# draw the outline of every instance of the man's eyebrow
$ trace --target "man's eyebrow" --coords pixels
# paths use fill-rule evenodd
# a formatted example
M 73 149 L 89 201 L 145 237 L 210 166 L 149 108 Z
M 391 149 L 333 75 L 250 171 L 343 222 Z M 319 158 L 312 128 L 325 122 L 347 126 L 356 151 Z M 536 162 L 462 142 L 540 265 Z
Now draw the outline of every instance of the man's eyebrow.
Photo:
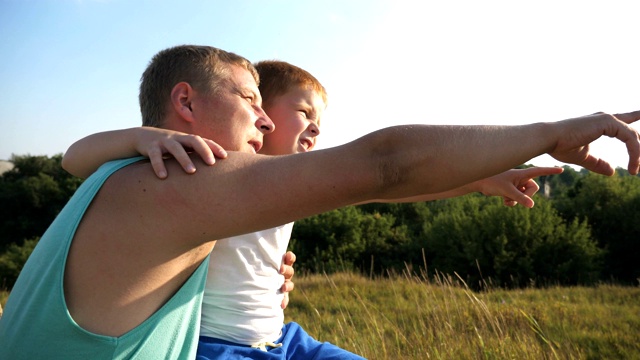
M 253 87 L 245 85 L 240 85 L 236 87 L 236 89 L 240 94 L 245 95 L 251 95 L 255 98 L 259 100 L 263 100 L 258 90 L 253 88 Z
M 255 92 L 250 86 L 241 84 L 236 86 L 237 91 L 241 92 L 242 93 L 248 93 L 255 94 Z
M 254 97 L 255 101 L 256 102 L 257 102 L 259 106 L 262 106 L 262 102 L 263 100 L 261 94 L 258 89 L 255 89 L 251 87 L 246 87 L 246 89 L 245 90 L 251 94 Z

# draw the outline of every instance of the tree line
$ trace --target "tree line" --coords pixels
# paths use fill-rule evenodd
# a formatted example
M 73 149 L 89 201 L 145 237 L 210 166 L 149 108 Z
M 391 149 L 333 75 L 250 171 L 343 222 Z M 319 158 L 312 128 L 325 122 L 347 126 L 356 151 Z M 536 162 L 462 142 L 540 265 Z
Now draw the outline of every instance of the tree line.
M 501 199 L 474 194 L 458 198 L 428 202 L 397 204 L 371 204 L 345 207 L 298 221 L 294 227 L 290 248 L 297 254 L 296 270 L 304 272 L 331 272 L 349 270 L 378 275 L 404 271 L 451 274 L 456 273 L 465 278 L 471 286 L 480 287 L 488 282 L 498 286 L 517 287 L 535 284 L 587 285 L 602 281 L 637 285 L 640 278 L 640 263 L 636 259 L 640 251 L 640 179 L 619 168 L 612 178 L 575 170 L 567 166 L 562 174 L 537 179 L 543 189 L 551 190 L 547 196 L 535 195 L 536 206 L 532 209 L 504 206 Z M 66 173 L 60 166 L 62 155 L 48 156 L 13 156 L 14 168 L 0 175 L 0 277 L 3 287 L 10 289 L 38 240 L 83 180 Z
M 489 281 L 497 286 L 512 287 L 535 285 L 587 285 L 602 281 L 637 285 L 640 278 L 640 263 L 637 259 L 640 249 L 640 178 L 618 168 L 615 176 L 607 177 L 566 167 L 564 173 L 538 179 L 542 189 L 550 190 L 546 197 L 543 190 L 533 198 L 537 202 L 533 209 L 503 206 L 501 198 L 472 194 L 458 198 L 428 202 L 399 204 L 369 204 L 343 208 L 298 221 L 294 227 L 291 248 L 298 256 L 297 271 L 332 272 L 346 269 L 379 275 L 391 271 L 405 271 L 452 274 L 457 273 L 471 286 L 478 288 Z

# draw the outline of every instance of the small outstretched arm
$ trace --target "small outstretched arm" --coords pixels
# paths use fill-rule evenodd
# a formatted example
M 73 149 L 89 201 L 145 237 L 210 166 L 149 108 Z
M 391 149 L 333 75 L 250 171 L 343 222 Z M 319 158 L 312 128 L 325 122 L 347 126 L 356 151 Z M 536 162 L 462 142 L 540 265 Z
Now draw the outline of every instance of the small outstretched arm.
M 502 197 L 506 206 L 514 206 L 520 204 L 528 208 L 532 208 L 534 204 L 532 197 L 539 189 L 538 185 L 533 179 L 540 176 L 552 175 L 562 173 L 563 169 L 559 167 L 531 167 L 524 169 L 512 169 L 496 175 L 469 183 L 454 189 L 443 192 L 421 195 L 407 198 L 388 200 L 381 200 L 369 201 L 366 203 L 375 202 L 411 202 L 430 201 L 451 198 L 465 195 L 470 193 L 479 192 L 487 196 L 498 196 Z

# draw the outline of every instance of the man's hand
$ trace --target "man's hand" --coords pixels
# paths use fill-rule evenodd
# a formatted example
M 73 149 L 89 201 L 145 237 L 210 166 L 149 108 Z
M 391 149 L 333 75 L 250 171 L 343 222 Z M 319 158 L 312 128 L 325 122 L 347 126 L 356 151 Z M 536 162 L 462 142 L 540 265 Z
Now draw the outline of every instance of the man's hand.
M 626 144 L 629 157 L 628 170 L 630 174 L 634 175 L 638 174 L 640 166 L 640 136 L 637 131 L 628 125 L 640 119 L 640 111 L 627 113 L 612 115 L 600 113 L 563 121 L 556 123 L 559 128 L 560 137 L 555 147 L 549 154 L 556 159 L 563 162 L 581 166 L 591 171 L 605 175 L 613 175 L 614 171 L 613 167 L 607 162 L 590 154 L 588 145 L 603 135 L 618 139 Z
M 283 256 L 283 263 L 280 269 L 280 274 L 284 275 L 285 281 L 280 290 L 284 292 L 284 296 L 283 300 L 281 304 L 282 309 L 285 309 L 287 307 L 289 300 L 288 292 L 292 291 L 294 288 L 294 284 L 291 280 L 294 274 L 294 270 L 293 265 L 296 260 L 296 257 L 294 253 L 289 251 Z

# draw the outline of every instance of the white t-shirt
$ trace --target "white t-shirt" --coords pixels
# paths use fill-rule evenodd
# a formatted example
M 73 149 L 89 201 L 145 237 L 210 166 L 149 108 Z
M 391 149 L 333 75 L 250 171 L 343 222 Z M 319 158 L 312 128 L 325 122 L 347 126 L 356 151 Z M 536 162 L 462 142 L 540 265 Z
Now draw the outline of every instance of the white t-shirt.
M 216 244 L 211 254 L 203 300 L 200 335 L 211 337 L 246 345 L 252 345 L 268 341 L 272 342 L 278 339 L 284 322 L 284 316 L 281 304 L 284 295 L 280 290 L 285 278 L 278 273 L 293 229 L 293 222 L 275 228 L 220 240 Z

